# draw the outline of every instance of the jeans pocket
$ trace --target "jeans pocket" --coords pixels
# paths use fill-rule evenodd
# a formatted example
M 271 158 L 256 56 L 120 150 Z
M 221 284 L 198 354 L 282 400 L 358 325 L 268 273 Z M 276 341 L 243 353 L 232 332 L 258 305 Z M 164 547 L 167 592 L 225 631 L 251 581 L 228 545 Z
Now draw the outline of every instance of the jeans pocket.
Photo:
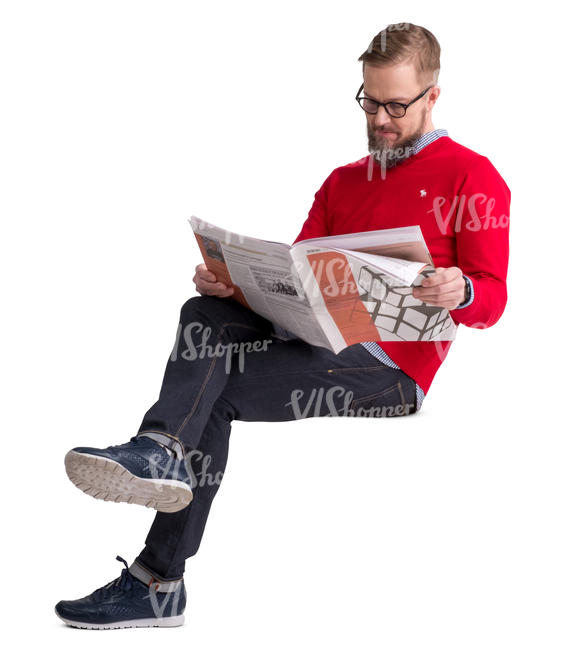
M 350 405 L 348 415 L 355 417 L 390 417 L 403 416 L 413 412 L 414 408 L 412 401 L 406 398 L 403 385 L 399 379 L 396 383 L 388 387 L 384 390 L 359 398 L 353 400 Z

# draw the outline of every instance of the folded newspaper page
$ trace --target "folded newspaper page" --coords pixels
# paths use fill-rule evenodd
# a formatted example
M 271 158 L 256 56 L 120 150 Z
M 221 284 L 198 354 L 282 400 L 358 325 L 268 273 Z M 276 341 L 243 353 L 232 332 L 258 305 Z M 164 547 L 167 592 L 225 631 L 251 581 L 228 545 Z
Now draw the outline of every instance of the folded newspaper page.
M 196 217 L 190 217 L 189 221 L 206 265 L 219 281 L 234 287 L 233 299 L 309 343 L 325 347 L 337 354 L 349 345 L 369 341 L 433 341 L 454 340 L 456 327 L 447 309 L 428 305 L 413 297 L 412 288 L 419 285 L 426 276 L 434 273 L 434 265 L 419 226 L 388 229 L 303 240 L 292 245 L 243 236 L 215 226 Z

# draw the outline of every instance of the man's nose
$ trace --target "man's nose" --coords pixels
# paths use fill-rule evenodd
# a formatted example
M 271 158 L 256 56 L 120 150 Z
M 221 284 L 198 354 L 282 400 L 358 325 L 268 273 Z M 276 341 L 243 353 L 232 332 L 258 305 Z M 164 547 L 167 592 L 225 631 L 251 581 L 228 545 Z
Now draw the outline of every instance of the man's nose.
M 374 123 L 376 127 L 383 127 L 391 123 L 392 119 L 387 113 L 383 106 L 379 106 L 377 112 L 374 116 Z

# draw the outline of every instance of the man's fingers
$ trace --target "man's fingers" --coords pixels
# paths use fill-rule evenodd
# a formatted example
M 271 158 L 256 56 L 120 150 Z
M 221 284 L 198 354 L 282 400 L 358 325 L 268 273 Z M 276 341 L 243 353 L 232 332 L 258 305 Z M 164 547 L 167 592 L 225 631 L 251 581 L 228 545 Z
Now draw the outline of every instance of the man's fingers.
M 205 295 L 221 297 L 233 294 L 233 288 L 221 289 L 222 288 L 211 289 L 213 288 L 208 288 L 199 292 Z
M 456 280 L 431 287 L 413 287 L 413 296 L 419 299 L 432 299 L 440 297 L 452 292 L 460 291 L 460 286 Z
M 195 275 L 193 280 L 196 286 L 197 291 L 203 295 L 226 297 L 232 295 L 234 292 L 234 288 L 227 285 L 221 282 L 216 282 L 207 280 L 202 276 L 197 273 Z M 211 274 L 215 278 L 216 277 Z
M 450 291 L 439 294 L 431 294 L 423 296 L 415 296 L 420 300 L 428 304 L 440 303 L 449 301 L 459 296 L 459 291 Z
M 433 287 L 413 287 L 413 296 L 420 299 L 425 298 L 434 298 L 438 296 L 442 296 L 453 291 L 460 291 L 461 285 L 457 278 L 457 280 L 452 280 L 443 284 L 436 285 Z
M 207 282 L 215 282 L 216 278 L 215 274 L 211 272 L 206 269 L 199 269 L 197 274 L 199 278 Z
M 207 279 L 201 276 L 197 277 L 194 278 L 194 282 L 199 286 L 205 289 L 211 289 L 225 286 L 222 282 L 215 282 Z
M 233 294 L 234 290 L 233 288 L 229 288 L 224 290 L 220 289 L 216 289 L 208 288 L 203 289 L 200 287 L 198 287 L 198 292 L 203 295 L 213 296 L 220 297 L 225 297 L 229 296 Z
M 196 278 L 200 278 L 208 282 L 215 282 L 216 278 L 215 274 L 209 271 L 204 263 L 196 265 Z M 195 277 L 194 280 L 195 282 Z
M 218 292 L 224 292 L 234 288 L 228 286 L 223 283 L 219 282 L 205 282 L 200 279 L 196 284 L 200 288 L 205 291 Z
M 234 289 L 222 282 L 218 282 L 215 274 L 209 271 L 204 263 L 196 265 L 196 272 L 192 281 L 195 283 L 197 291 L 203 295 L 218 296 L 229 296 L 234 293 Z
M 462 278 L 462 271 L 457 267 L 451 267 L 447 268 L 441 267 L 436 267 L 435 273 L 424 279 L 421 284 L 422 287 L 432 287 L 454 281 L 458 278 Z

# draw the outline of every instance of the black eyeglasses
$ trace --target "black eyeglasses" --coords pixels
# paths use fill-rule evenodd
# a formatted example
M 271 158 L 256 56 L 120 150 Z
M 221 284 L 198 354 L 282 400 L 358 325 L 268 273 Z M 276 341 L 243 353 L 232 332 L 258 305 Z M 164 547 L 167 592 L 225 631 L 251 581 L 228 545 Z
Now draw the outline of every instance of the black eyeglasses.
M 430 86 L 409 103 L 405 104 L 397 102 L 379 102 L 371 98 L 363 96 L 359 96 L 364 87 L 364 82 L 357 92 L 355 99 L 364 111 L 370 114 L 377 114 L 379 106 L 382 106 L 390 117 L 397 118 L 402 118 L 406 113 L 407 108 L 415 102 L 424 96 L 427 91 L 434 86 Z

